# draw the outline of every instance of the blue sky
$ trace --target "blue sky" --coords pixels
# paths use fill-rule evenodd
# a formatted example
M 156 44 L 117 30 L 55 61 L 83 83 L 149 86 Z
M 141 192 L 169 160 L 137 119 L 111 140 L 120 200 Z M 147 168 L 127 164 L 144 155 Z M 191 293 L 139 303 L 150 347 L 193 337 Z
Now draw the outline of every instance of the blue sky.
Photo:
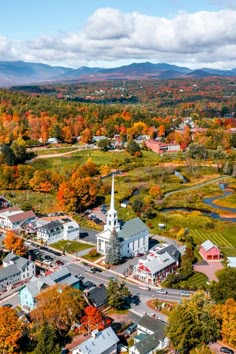
M 230 0 L 67 0 L 10 0 L 6 1 L 0 0 L 1 7 L 0 18 L 0 60 L 21 60 L 46 63 L 52 65 L 79 67 L 85 65 L 111 67 L 142 61 L 165 62 L 187 66 L 194 68 L 210 66 L 220 68 L 232 68 L 236 66 L 236 0 Z

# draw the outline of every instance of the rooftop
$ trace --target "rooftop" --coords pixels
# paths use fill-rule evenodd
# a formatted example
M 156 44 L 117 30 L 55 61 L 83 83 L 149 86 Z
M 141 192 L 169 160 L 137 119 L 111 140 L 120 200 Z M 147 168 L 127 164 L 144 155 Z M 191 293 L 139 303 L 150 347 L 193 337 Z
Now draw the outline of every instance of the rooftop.
M 73 351 L 77 350 L 79 351 L 80 349 L 81 353 L 97 354 L 102 354 L 108 350 L 108 349 L 120 341 L 111 327 L 109 327 L 100 332 L 96 333 L 95 338 L 91 337 L 85 341 L 74 348 L 73 347 Z
M 214 248 L 212 247 L 218 248 L 216 245 L 209 240 L 205 241 L 205 242 L 201 244 L 201 248 L 202 246 L 206 252 L 212 248 Z
M 142 220 L 138 217 L 135 218 L 128 221 L 122 226 L 120 231 L 118 231 L 118 237 L 122 239 L 123 240 L 125 240 L 131 237 L 136 234 L 140 233 L 144 231 L 148 233 L 149 231 L 149 229 Z

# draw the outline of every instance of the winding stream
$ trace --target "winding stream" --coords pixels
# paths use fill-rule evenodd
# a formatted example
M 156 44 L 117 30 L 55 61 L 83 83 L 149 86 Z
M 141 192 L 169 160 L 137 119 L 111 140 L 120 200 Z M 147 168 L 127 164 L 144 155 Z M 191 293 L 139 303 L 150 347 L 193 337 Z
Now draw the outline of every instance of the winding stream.
M 215 209 L 231 212 L 236 214 L 236 208 L 234 208 L 224 207 L 216 204 L 213 202 L 219 199 L 222 199 L 232 194 L 233 192 L 225 190 L 226 185 L 224 184 L 220 184 L 220 186 L 223 192 L 223 194 L 219 196 L 216 196 L 207 198 L 203 198 L 203 202 L 207 205 L 208 205 Z M 234 217 L 225 217 L 221 216 L 217 213 L 213 212 L 209 212 L 202 210 L 198 210 L 202 212 L 202 214 L 210 217 L 214 219 L 225 221 L 234 222 L 236 222 L 236 216 Z M 166 212 L 177 210 L 190 212 L 192 211 L 196 211 L 197 209 L 184 208 L 178 207 L 168 207 L 170 208 L 165 208 L 160 211 L 166 213 L 168 213 Z

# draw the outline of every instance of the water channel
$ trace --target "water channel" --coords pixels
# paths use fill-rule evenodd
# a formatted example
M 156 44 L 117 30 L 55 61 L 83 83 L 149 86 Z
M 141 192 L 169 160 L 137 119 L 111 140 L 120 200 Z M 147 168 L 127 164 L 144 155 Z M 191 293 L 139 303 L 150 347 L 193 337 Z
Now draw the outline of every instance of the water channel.
M 220 187 L 224 193 L 220 196 L 216 196 L 207 198 L 203 198 L 203 202 L 207 205 L 210 206 L 215 209 L 231 212 L 236 214 L 236 208 L 232 208 L 220 206 L 213 202 L 219 199 L 222 199 L 232 194 L 233 192 L 224 189 L 228 186 L 227 185 L 221 182 Z M 209 212 L 202 210 L 198 210 L 203 213 L 202 214 L 212 218 L 215 219 L 219 220 L 232 222 L 236 222 L 236 217 L 225 217 L 221 216 L 217 213 L 213 212 Z M 185 208 L 177 207 L 170 207 L 168 208 L 162 209 L 161 212 L 168 213 L 166 212 L 173 211 L 177 211 L 177 210 L 181 211 L 185 211 L 189 212 L 196 211 L 196 209 Z

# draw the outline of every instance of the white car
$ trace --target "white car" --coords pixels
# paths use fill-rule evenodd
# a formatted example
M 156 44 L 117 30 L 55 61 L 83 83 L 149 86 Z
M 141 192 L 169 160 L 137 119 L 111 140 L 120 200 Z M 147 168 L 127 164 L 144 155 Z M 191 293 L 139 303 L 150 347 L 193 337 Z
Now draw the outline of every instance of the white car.
M 160 289 L 156 290 L 157 293 L 162 294 L 167 294 L 168 293 L 167 290 L 163 289 Z
M 192 295 L 187 291 L 180 291 L 179 294 L 181 296 L 189 297 Z
M 150 291 L 150 287 L 146 286 L 140 286 L 139 289 L 143 290 Z

